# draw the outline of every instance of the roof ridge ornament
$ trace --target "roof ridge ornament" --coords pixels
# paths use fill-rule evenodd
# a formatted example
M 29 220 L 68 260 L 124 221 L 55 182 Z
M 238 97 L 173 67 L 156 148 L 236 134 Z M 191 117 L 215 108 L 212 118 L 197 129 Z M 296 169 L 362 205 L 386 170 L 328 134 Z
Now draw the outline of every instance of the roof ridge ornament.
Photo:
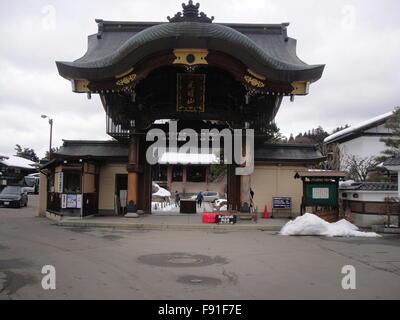
M 195 22 L 212 23 L 214 19 L 214 17 L 209 18 L 204 12 L 200 12 L 200 15 L 199 12 L 200 4 L 198 3 L 194 5 L 192 0 L 189 0 L 188 4 L 183 3 L 182 6 L 183 10 L 183 14 L 182 16 L 182 12 L 179 12 L 172 18 L 168 16 L 167 18 L 170 23 L 181 22 Z

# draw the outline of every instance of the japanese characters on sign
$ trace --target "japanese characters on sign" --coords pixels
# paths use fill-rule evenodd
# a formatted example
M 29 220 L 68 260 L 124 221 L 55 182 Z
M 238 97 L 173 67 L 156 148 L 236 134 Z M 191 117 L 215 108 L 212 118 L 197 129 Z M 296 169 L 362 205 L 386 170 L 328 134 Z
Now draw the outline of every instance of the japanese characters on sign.
M 205 74 L 177 74 L 177 112 L 198 112 L 200 113 L 205 112 Z

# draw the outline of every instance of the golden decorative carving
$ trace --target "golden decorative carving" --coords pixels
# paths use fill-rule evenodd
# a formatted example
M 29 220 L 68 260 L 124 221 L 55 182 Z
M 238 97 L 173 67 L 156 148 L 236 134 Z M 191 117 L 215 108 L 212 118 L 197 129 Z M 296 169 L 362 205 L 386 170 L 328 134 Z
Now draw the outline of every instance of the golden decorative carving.
M 71 82 L 73 91 L 79 93 L 86 93 L 91 92 L 88 86 L 91 83 L 86 79 L 72 79 Z
M 247 69 L 247 72 L 254 77 L 260 80 L 265 81 L 267 78 L 261 75 L 260 75 L 249 69 Z
M 131 83 L 136 80 L 137 75 L 135 74 L 131 74 L 128 76 L 126 76 L 116 82 L 117 87 L 118 86 L 122 86 L 127 85 Z
M 253 77 L 249 76 L 245 76 L 244 79 L 245 81 L 254 87 L 263 88 L 265 87 L 265 84 L 259 80 Z
M 307 95 L 309 92 L 309 87 L 310 83 L 308 82 L 301 81 L 297 81 L 290 84 L 294 88 L 292 92 L 290 93 L 293 95 Z
M 195 65 L 207 65 L 208 63 L 206 59 L 209 53 L 209 51 L 205 49 L 175 49 L 173 52 L 176 57 L 176 60 L 172 63 L 175 64 L 182 64 L 190 66 Z
M 134 68 L 130 68 L 129 70 L 121 74 L 115 76 L 115 78 L 119 79 L 133 72 L 134 70 Z

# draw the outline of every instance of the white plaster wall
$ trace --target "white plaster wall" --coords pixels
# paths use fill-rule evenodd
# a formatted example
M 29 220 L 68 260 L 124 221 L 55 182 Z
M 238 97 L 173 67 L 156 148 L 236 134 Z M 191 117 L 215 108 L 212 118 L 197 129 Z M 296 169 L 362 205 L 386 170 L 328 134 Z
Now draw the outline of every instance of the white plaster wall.
M 385 197 L 398 197 L 398 195 L 397 191 L 392 192 L 378 191 L 365 191 L 361 190 L 363 191 L 340 191 L 339 195 L 341 199 L 348 200 L 358 201 L 375 202 L 384 202 Z M 347 197 L 346 198 L 342 197 L 343 193 L 347 193 Z M 354 194 L 358 194 L 358 198 L 354 198 L 353 196 Z
M 380 215 L 366 215 L 362 214 L 352 213 L 352 217 L 355 225 L 361 228 L 370 228 L 375 225 L 383 225 L 387 223 L 388 219 L 386 215 L 378 216 Z M 391 216 L 391 224 L 396 225 L 398 225 L 398 218 L 393 216 L 392 218 Z
M 387 128 L 385 128 L 385 124 L 383 124 L 369 129 L 367 130 L 365 130 L 365 132 L 370 133 L 382 133 L 386 134 L 388 133 L 392 133 L 392 130 Z
M 385 144 L 379 140 L 382 138 L 378 136 L 362 136 L 357 138 L 340 144 L 339 149 L 340 147 L 342 158 L 342 168 L 340 169 L 344 169 L 345 162 L 347 157 L 356 156 L 362 158 L 377 157 L 383 155 L 380 153 L 386 149 Z
M 340 191 L 338 196 L 342 199 L 347 200 L 359 201 L 372 202 L 384 202 L 385 197 L 397 197 L 398 195 L 397 191 L 393 192 L 375 191 Z M 361 214 L 352 212 L 352 217 L 356 226 L 363 228 L 369 228 L 375 225 L 384 225 L 387 221 L 387 215 L 379 215 Z M 391 219 L 391 224 L 398 224 L 398 218 L 393 216 Z M 353 197 L 354 193 L 358 195 L 358 199 Z M 343 193 L 348 193 L 346 198 L 343 197 Z

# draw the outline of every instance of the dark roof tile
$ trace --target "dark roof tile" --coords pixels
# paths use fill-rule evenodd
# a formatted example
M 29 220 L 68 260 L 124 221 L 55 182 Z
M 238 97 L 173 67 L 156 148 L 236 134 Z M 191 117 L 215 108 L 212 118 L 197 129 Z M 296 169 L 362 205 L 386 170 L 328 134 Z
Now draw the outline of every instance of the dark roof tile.
M 306 145 L 298 144 L 300 145 L 286 144 L 266 144 L 255 148 L 255 161 L 299 161 L 304 162 L 317 163 L 326 159 L 320 152 L 315 145 Z
M 385 182 L 364 182 L 360 183 L 354 183 L 350 185 L 345 186 L 341 186 L 340 189 L 342 191 L 347 191 L 345 190 L 352 191 L 350 190 L 367 191 L 397 191 L 398 189 L 397 183 Z
M 400 164 L 400 158 L 389 158 L 391 159 L 387 159 L 384 163 L 383 166 L 399 166 Z

